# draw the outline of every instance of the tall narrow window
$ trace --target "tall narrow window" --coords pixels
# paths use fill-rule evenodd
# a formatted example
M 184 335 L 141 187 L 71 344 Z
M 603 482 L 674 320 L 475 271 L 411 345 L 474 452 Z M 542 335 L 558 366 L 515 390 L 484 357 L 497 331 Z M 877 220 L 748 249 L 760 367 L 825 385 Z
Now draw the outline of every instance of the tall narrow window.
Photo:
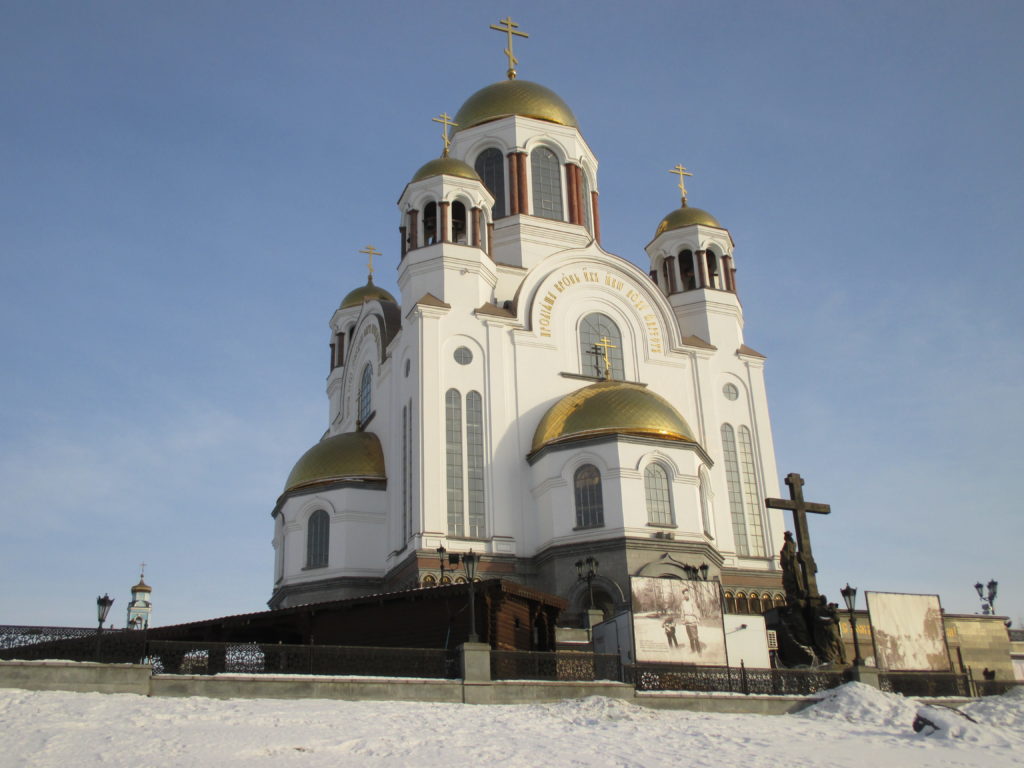
M 329 534 L 329 514 L 323 510 L 317 510 L 310 516 L 307 526 L 307 549 L 306 568 L 319 568 L 328 566 Z
M 761 502 L 754 469 L 752 443 L 749 429 L 742 425 L 738 430 L 738 446 L 735 432 L 729 423 L 722 426 L 722 439 L 732 522 L 738 554 L 746 556 L 763 557 L 765 553 L 763 530 L 760 509 Z
M 660 464 L 651 464 L 645 469 L 644 476 L 645 491 L 648 519 L 649 523 L 657 525 L 669 525 L 673 524 L 668 474 Z
M 452 242 L 465 245 L 468 244 L 468 228 L 467 211 L 464 203 L 460 201 L 455 201 L 452 205 L 451 210 Z
M 357 420 L 360 424 L 365 423 L 369 418 L 371 411 L 372 368 L 369 363 L 364 366 L 361 376 L 358 394 Z
M 708 249 L 705 254 L 709 284 L 709 287 L 720 289 L 722 288 L 719 270 L 719 265 L 718 258 L 712 250 Z
M 663 271 L 666 293 L 673 294 L 677 292 L 676 265 L 676 259 L 672 256 L 664 258 L 663 265 Z
M 584 317 L 581 323 L 579 332 L 581 373 L 599 378 L 606 378 L 605 350 L 606 348 L 611 369 L 610 379 L 624 380 L 622 340 L 621 334 L 617 326 L 611 318 L 601 313 L 593 313 Z
M 466 398 L 466 429 L 468 512 L 469 533 L 470 537 L 482 538 L 485 534 L 483 420 L 482 397 L 477 391 L 470 391 Z
M 683 249 L 679 255 L 679 261 L 682 283 L 682 291 L 695 290 L 697 286 L 692 250 L 687 249 Z
M 504 170 L 505 160 L 500 150 L 492 148 L 486 150 L 479 155 L 475 162 L 475 169 L 480 176 L 485 186 L 494 198 L 493 219 L 501 218 L 507 215 L 505 203 L 505 185 Z
M 449 389 L 446 394 L 446 465 L 448 534 L 456 536 L 463 536 L 465 532 L 464 521 L 464 501 L 461 400 L 460 393 L 455 389 Z
M 435 244 L 438 240 L 438 231 L 437 206 L 435 202 L 430 202 L 424 207 L 423 216 L 424 238 L 424 245 L 430 245 Z
M 402 417 L 402 510 L 402 534 L 401 545 L 404 546 L 410 534 L 411 506 L 410 458 L 409 454 L 410 446 L 410 421 L 409 406 L 403 406 Z
M 538 147 L 531 152 L 531 168 L 533 188 L 533 215 L 550 219 L 563 220 L 563 210 L 561 184 L 561 166 L 555 154 L 550 150 L 544 147 Z
M 575 472 L 574 479 L 576 523 L 576 528 L 603 527 L 603 503 L 600 472 L 595 466 L 588 464 L 581 467 Z
M 743 485 L 746 516 L 747 537 L 751 556 L 760 557 L 765 556 L 765 550 L 761 512 L 762 504 L 755 473 L 752 441 L 750 430 L 745 426 L 741 426 L 737 429 L 740 468 Z

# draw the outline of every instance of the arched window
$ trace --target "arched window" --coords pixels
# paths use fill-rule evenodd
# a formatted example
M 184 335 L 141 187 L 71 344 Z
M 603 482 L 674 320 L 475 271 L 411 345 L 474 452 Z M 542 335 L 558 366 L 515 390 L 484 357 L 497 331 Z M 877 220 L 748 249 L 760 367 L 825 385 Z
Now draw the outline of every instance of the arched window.
M 504 173 L 505 159 L 500 150 L 492 148 L 486 150 L 479 155 L 475 162 L 475 169 L 481 178 L 485 186 L 494 198 L 493 219 L 501 218 L 506 215 L 505 196 L 505 182 Z
M 699 498 L 701 509 L 701 516 L 703 532 L 709 538 L 714 538 L 711 520 L 712 516 L 711 511 L 711 496 L 710 480 L 702 467 L 699 471 Z
M 676 259 L 672 255 L 664 259 L 662 267 L 663 268 L 664 286 L 666 294 L 673 294 L 677 292 L 676 265 Z
M 429 587 L 436 586 L 437 582 L 436 577 L 431 574 L 428 574 L 423 577 L 422 582 L 423 587 Z
M 453 243 L 468 245 L 468 225 L 466 208 L 464 203 L 460 201 L 454 201 L 451 207 L 452 231 L 451 239 Z
M 752 593 L 749 598 L 749 613 L 756 615 L 760 615 L 762 611 L 761 601 L 757 593 Z
M 657 525 L 669 525 L 673 524 L 669 479 L 666 471 L 660 464 L 652 463 L 644 470 L 644 480 L 648 522 Z
M 786 601 L 784 595 L 776 593 L 773 600 L 775 607 L 783 607 Z
M 747 537 L 750 555 L 756 557 L 765 557 L 765 548 L 762 521 L 762 496 L 759 492 L 754 465 L 753 448 L 750 430 L 745 426 L 740 426 L 737 430 L 739 453 L 739 460 L 743 486 L 743 492 L 746 511 L 746 517 Z
M 744 592 L 737 592 L 735 600 L 735 612 L 739 614 L 746 614 L 750 613 L 747 598 Z
M 437 206 L 435 202 L 430 202 L 424 208 L 423 213 L 424 245 L 430 245 L 435 244 L 438 240 L 438 229 Z
M 483 440 L 483 420 L 482 397 L 477 391 L 470 391 L 466 398 L 466 423 L 467 475 L 469 531 L 471 537 L 482 538 L 485 534 L 484 455 Z
M 680 252 L 679 257 L 680 270 L 682 279 L 682 290 L 685 291 L 697 289 L 697 284 L 694 266 L 692 250 L 685 249 Z
M 358 392 L 357 411 L 357 419 L 360 424 L 364 423 L 369 419 L 371 412 L 372 366 L 367 362 L 362 371 Z
M 307 547 L 306 568 L 319 568 L 328 566 L 329 534 L 329 514 L 324 510 L 316 510 L 309 518 L 307 526 Z
M 611 318 L 601 313 L 592 313 L 584 317 L 580 325 L 579 337 L 580 343 L 580 369 L 582 374 L 602 378 L 606 378 L 604 344 L 612 345 L 607 348 L 611 371 L 610 379 L 624 380 L 622 340 L 621 334 L 617 326 Z
M 737 554 L 747 556 L 751 554 L 747 536 L 747 528 L 744 513 L 743 489 L 740 477 L 739 462 L 734 431 L 731 425 L 723 424 L 721 430 L 725 468 L 729 498 L 731 519 Z
M 720 275 L 718 258 L 712 250 L 707 249 L 705 253 L 708 277 L 709 283 L 709 287 L 720 289 L 722 288 Z
M 457 389 L 449 389 L 446 393 L 446 462 L 448 531 L 450 535 L 463 536 L 465 531 L 464 525 L 463 462 L 461 398 Z
M 537 147 L 531 154 L 531 168 L 533 188 L 533 215 L 550 219 L 563 220 L 563 210 L 561 186 L 561 167 L 557 157 L 553 152 L 545 147 Z
M 582 181 L 582 193 L 585 225 L 587 230 L 592 233 L 593 228 L 592 194 L 589 180 L 586 172 L 584 169 L 581 173 Z
M 725 612 L 731 614 L 736 614 L 736 609 L 735 598 L 732 592 L 728 591 L 724 593 L 725 608 Z
M 599 527 L 604 525 L 603 516 L 603 503 L 600 472 L 594 465 L 588 464 L 577 469 L 574 476 L 576 527 L 581 528 Z

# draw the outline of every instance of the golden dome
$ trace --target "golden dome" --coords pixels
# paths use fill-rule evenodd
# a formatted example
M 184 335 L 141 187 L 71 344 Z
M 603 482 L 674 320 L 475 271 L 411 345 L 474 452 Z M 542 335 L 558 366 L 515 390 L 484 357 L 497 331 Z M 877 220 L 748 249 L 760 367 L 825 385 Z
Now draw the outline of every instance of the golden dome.
M 678 229 L 693 225 L 700 225 L 718 228 L 723 228 L 714 216 L 702 209 L 690 207 L 681 207 L 671 212 L 661 220 L 655 233 L 656 237 L 667 231 Z
M 285 492 L 308 486 L 343 480 L 386 480 L 383 452 L 379 440 L 375 434 L 367 432 L 341 433 L 325 438 L 311 448 L 298 460 L 287 479 Z
M 152 592 L 152 588 L 144 582 L 144 580 L 140 575 L 140 582 L 131 589 L 132 592 Z
M 625 434 L 647 436 L 686 442 L 695 442 L 692 431 L 686 421 L 668 401 L 639 384 L 610 380 L 606 380 L 588 386 L 567 395 L 550 408 L 541 420 L 534 434 L 531 452 L 535 452 L 547 445 L 581 439 L 604 434 Z
M 421 167 L 412 178 L 411 183 L 442 174 L 478 181 L 482 181 L 475 170 L 463 161 L 450 157 L 442 157 L 430 161 Z
M 578 124 L 570 108 L 558 95 L 544 86 L 527 81 L 515 79 L 501 81 L 482 88 L 467 99 L 454 118 L 457 125 L 456 132 L 499 118 L 516 115 L 538 119 L 577 128 Z
M 387 291 L 373 284 L 372 276 L 370 276 L 366 285 L 355 289 L 348 293 L 342 301 L 340 308 L 344 309 L 356 306 L 359 306 L 368 301 L 376 300 L 385 301 L 396 303 L 394 297 Z

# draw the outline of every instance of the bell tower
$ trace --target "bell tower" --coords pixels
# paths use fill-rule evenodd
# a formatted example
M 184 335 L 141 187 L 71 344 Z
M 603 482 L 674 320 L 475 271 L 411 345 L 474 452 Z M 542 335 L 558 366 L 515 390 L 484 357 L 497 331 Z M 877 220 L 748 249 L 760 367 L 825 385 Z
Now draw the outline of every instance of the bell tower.
M 127 628 L 140 630 L 149 628 L 152 609 L 151 594 L 153 589 L 144 582 L 144 572 L 145 562 L 140 567 L 140 581 L 131 588 L 131 600 L 127 609 Z

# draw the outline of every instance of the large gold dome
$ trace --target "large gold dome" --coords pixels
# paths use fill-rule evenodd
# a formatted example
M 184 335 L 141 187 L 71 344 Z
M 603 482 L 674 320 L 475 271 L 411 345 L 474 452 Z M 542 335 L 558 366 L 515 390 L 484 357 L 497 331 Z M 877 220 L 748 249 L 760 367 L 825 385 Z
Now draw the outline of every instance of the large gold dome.
M 690 207 L 682 207 L 672 211 L 661 220 L 655 233 L 655 237 L 667 231 L 683 228 L 694 224 L 718 228 L 723 228 L 714 216 L 702 209 Z
M 385 301 L 396 303 L 394 297 L 387 291 L 373 284 L 372 277 L 369 277 L 367 284 L 353 290 L 346 295 L 342 301 L 340 308 L 344 309 L 360 305 L 368 301 L 376 300 Z
M 567 395 L 550 408 L 541 420 L 534 434 L 531 452 L 535 452 L 546 446 L 606 434 L 624 434 L 646 436 L 685 442 L 695 442 L 692 430 L 685 420 L 669 402 L 640 384 L 609 380 L 595 383 Z
M 463 161 L 450 157 L 442 157 L 431 160 L 420 168 L 410 181 L 415 182 L 442 174 L 480 181 L 480 177 L 474 169 Z
M 339 435 L 325 438 L 311 448 L 298 460 L 287 479 L 285 493 L 303 487 L 345 480 L 386 480 L 384 458 L 379 440 L 375 434 L 367 432 L 340 433 Z
M 454 119 L 457 125 L 456 132 L 499 118 L 515 115 L 543 120 L 562 125 L 578 128 L 578 123 L 570 108 L 556 93 L 545 87 L 533 82 L 515 79 L 501 81 L 485 87 L 470 96 L 462 106 Z

